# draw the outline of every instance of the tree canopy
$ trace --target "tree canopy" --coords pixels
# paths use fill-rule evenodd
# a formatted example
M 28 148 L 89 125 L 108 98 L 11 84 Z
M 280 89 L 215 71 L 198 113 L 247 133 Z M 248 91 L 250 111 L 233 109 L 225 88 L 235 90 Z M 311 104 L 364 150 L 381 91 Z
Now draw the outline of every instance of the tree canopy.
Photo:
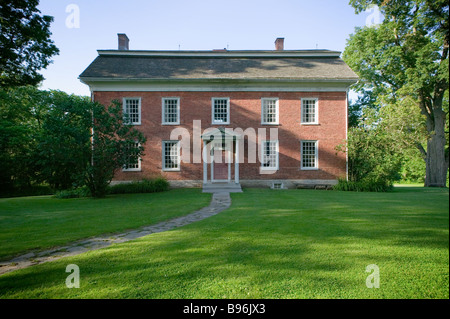
M 32 86 L 15 88 L 0 89 L 0 161 L 2 165 L 0 172 L 0 192 L 7 192 L 14 188 L 22 188 L 34 184 L 45 183 L 58 190 L 87 186 L 93 196 L 100 197 L 105 195 L 109 183 L 117 170 L 130 163 L 139 161 L 144 149 L 145 137 L 131 125 L 125 125 L 127 118 L 122 112 L 123 108 L 117 101 L 108 106 L 93 102 L 89 98 L 72 95 L 59 91 L 41 91 Z
M 51 39 L 50 25 L 53 20 L 53 17 L 41 14 L 37 7 L 39 0 L 0 0 L 0 86 L 5 87 L 14 87 L 28 85 L 36 85 L 43 80 L 43 76 L 37 72 L 46 67 L 51 63 L 51 57 L 60 52 Z
M 421 113 L 423 124 L 426 129 L 422 131 L 416 123 L 409 124 L 409 132 L 423 132 L 418 135 L 414 144 L 422 153 L 426 162 L 426 186 L 445 186 L 448 169 L 448 106 L 449 66 L 448 61 L 449 39 L 449 5 L 447 1 L 441 0 L 434 1 L 428 0 L 351 0 L 350 3 L 358 14 L 374 5 L 378 6 L 384 17 L 380 25 L 357 28 L 348 41 L 343 58 L 362 79 L 355 88 L 363 97 L 359 100 L 377 108 L 390 106 L 393 112 L 406 103 L 415 105 Z

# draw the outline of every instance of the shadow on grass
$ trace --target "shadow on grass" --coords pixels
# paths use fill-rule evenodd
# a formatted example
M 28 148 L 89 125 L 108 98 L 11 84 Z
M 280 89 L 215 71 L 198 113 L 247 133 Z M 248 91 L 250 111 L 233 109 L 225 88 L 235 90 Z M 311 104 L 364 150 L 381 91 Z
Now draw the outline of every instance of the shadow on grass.
M 247 190 L 241 194 L 232 194 L 232 208 L 208 219 L 168 232 L 147 236 L 138 240 L 12 273 L 0 277 L 0 296 L 19 298 L 439 298 L 448 297 L 448 194 L 444 200 L 445 191 L 427 192 L 374 193 L 368 194 L 343 192 Z M 383 289 L 371 290 L 365 287 L 366 276 L 365 267 L 370 264 L 378 264 L 382 272 Z M 81 289 L 66 289 L 65 284 L 65 265 L 74 263 L 80 266 Z

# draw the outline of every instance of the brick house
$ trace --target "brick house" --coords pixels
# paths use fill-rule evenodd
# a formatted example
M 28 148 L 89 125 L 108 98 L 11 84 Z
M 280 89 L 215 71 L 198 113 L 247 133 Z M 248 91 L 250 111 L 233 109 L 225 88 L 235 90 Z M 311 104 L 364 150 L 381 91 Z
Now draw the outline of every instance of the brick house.
M 347 138 L 347 96 L 349 86 L 357 81 L 357 75 L 340 59 L 340 52 L 325 50 L 283 50 L 284 38 L 275 40 L 275 50 L 241 51 L 220 50 L 204 51 L 129 51 L 129 40 L 125 34 L 118 34 L 119 50 L 98 50 L 98 56 L 78 78 L 90 87 L 92 99 L 106 105 L 115 99 L 121 101 L 131 123 L 146 135 L 145 155 L 139 161 L 125 166 L 116 176 L 114 182 L 137 180 L 162 175 L 174 186 L 203 186 L 205 191 L 218 184 L 239 190 L 241 186 L 275 187 L 290 188 L 300 184 L 315 185 L 330 185 L 348 174 L 345 154 L 335 152 L 335 148 Z

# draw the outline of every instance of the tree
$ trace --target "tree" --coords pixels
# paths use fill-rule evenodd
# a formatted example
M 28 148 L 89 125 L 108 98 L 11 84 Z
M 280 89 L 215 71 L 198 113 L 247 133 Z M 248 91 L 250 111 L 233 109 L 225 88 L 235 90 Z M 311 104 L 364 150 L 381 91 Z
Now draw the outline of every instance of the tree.
M 47 112 L 48 106 L 48 96 L 46 92 L 40 91 L 33 87 L 21 87 L 19 88 L 10 88 L 0 89 L 0 162 L 2 165 L 0 172 L 0 191 L 10 190 L 15 187 L 24 187 L 28 186 L 39 178 L 35 155 L 36 153 L 36 137 L 41 128 L 43 116 Z
M 67 189 L 76 186 L 87 186 L 94 197 L 102 197 L 106 195 L 108 186 L 117 171 L 131 161 L 137 162 L 142 155 L 144 149 L 145 137 L 131 125 L 127 125 L 122 112 L 122 105 L 116 101 L 108 107 L 96 102 L 91 102 L 88 98 L 71 95 L 58 91 L 49 91 L 51 104 L 43 120 L 42 128 L 38 138 L 37 155 L 40 173 L 43 179 L 58 189 Z
M 357 28 L 355 33 L 351 35 L 344 53 L 344 60 L 357 72 L 361 79 L 355 90 L 362 92 L 371 92 L 372 96 L 376 96 L 376 102 L 381 108 L 387 105 L 396 106 L 408 98 L 421 112 L 426 129 L 424 134 L 414 143 L 423 155 L 426 163 L 426 173 L 425 186 L 445 187 L 449 164 L 448 141 L 448 102 L 445 98 L 448 91 L 449 81 L 448 59 L 449 41 L 449 6 L 447 0 L 351 0 L 350 3 L 358 13 L 368 9 L 372 5 L 378 6 L 384 16 L 384 20 L 378 27 L 369 27 Z M 426 140 L 426 148 L 421 144 L 422 140 Z
M 387 186 L 383 189 L 388 189 L 395 181 L 400 179 L 400 170 L 402 162 L 402 157 L 397 150 L 402 146 L 398 140 L 392 138 L 391 132 L 385 126 L 385 122 L 380 122 L 379 113 L 376 109 L 367 108 L 363 110 L 362 119 L 357 126 L 349 128 L 347 142 L 337 147 L 338 151 L 346 152 L 348 156 L 348 180 L 351 182 L 361 183 L 369 186 L 370 184 Z
M 356 101 L 350 101 L 348 108 L 349 115 L 348 122 L 348 127 L 358 127 L 363 120 L 364 111 L 368 109 L 376 110 L 380 109 L 376 103 L 376 97 L 373 92 L 374 91 L 369 90 L 365 90 L 363 87 L 358 90 L 359 94 Z
M 92 196 L 97 197 L 102 197 L 106 195 L 108 185 L 114 176 L 115 172 L 128 164 L 137 163 L 143 155 L 144 148 L 143 145 L 146 140 L 145 136 L 131 125 L 127 125 L 128 122 L 127 115 L 122 113 L 123 107 L 119 101 L 114 101 L 108 108 L 96 102 L 91 102 L 93 132 L 92 137 L 91 157 L 84 175 L 84 182 L 90 189 Z
M 11 87 L 29 85 L 36 85 L 43 80 L 43 76 L 38 73 L 38 71 L 48 66 L 51 62 L 50 58 L 59 52 L 59 51 L 50 38 L 50 25 L 54 18 L 46 15 L 41 15 L 37 7 L 39 0 L 1 0 L 0 7 L 0 86 L 5 87 Z
M 92 123 L 91 116 L 91 103 L 88 97 L 82 97 L 74 95 L 69 95 L 64 92 L 58 91 L 46 92 L 48 96 L 48 107 L 46 113 L 42 116 L 40 129 L 36 134 L 36 144 L 34 158 L 38 167 L 40 181 L 44 181 L 50 184 L 53 188 L 58 190 L 67 189 L 81 184 L 81 177 L 85 171 L 91 155 L 91 127 Z
M 145 137 L 131 125 L 126 125 L 127 117 L 122 114 L 122 105 L 117 101 L 108 107 L 98 103 L 91 102 L 89 98 L 72 95 L 59 91 L 42 91 L 32 86 L 14 88 L 0 89 L 0 161 L 2 165 L 0 172 L 0 191 L 9 191 L 14 188 L 21 188 L 36 183 L 47 183 L 57 190 L 87 185 L 94 197 L 103 197 L 106 193 L 107 187 L 117 170 L 128 164 L 137 162 L 143 156 Z

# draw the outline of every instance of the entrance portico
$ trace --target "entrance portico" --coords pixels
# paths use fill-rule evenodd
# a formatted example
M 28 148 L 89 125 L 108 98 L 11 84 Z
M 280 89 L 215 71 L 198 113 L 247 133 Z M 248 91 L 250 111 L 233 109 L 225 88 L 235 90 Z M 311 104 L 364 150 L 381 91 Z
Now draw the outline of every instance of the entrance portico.
M 201 137 L 203 141 L 203 151 L 202 155 L 203 165 L 203 189 L 204 191 L 222 188 L 226 188 L 229 191 L 241 191 L 239 179 L 239 150 L 241 139 L 241 135 L 234 133 L 232 129 L 216 128 L 202 135 Z M 232 165 L 234 161 L 234 173 L 233 175 Z

